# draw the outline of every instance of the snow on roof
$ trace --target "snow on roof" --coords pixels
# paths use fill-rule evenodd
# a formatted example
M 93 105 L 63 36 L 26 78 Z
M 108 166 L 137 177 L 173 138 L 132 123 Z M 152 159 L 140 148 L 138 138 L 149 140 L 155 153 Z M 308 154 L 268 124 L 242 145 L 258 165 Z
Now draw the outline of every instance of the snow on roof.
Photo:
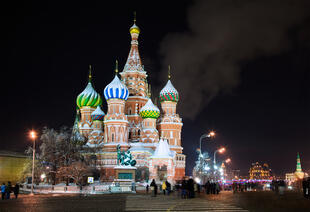
M 157 146 L 153 156 L 151 157 L 154 158 L 171 158 L 173 157 L 173 153 L 170 150 L 168 143 L 166 139 L 160 139 L 160 140 Z

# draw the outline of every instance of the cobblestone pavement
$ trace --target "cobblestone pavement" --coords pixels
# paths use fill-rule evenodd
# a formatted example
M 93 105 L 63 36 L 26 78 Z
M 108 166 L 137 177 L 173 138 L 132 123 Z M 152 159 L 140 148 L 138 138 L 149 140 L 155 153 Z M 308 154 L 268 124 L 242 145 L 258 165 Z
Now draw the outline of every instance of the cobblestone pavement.
M 122 194 L 100 195 L 91 195 L 87 196 L 81 195 L 59 194 L 39 194 L 34 196 L 26 195 L 22 195 L 17 199 L 4 200 L 0 200 L 0 212 L 38 212 L 49 212 L 72 211 L 77 212 L 84 211 L 82 212 L 105 211 L 125 211 L 126 196 L 128 195 Z
M 140 194 L 116 194 L 94 195 L 85 196 L 81 195 L 55 194 L 49 194 L 43 195 L 41 194 L 32 196 L 28 195 L 21 195 L 19 199 L 4 200 L 0 202 L 0 211 L 16 211 L 31 212 L 35 211 L 44 212 L 75 211 L 84 211 L 88 212 L 99 211 L 218 211 L 230 211 L 228 212 L 237 211 L 248 211 L 238 207 L 217 201 L 208 200 L 205 198 L 181 199 L 173 195 L 168 196 L 160 195 L 156 197 L 151 197 L 150 195 Z
M 126 211 L 172 211 L 184 211 L 182 212 L 189 211 L 214 211 L 218 212 L 221 211 L 230 212 L 234 212 L 249 211 L 238 207 L 228 204 L 215 201 L 206 200 L 205 198 L 181 199 L 175 196 L 169 196 L 169 197 L 162 195 L 158 195 L 157 197 L 153 197 L 145 195 L 130 195 L 132 196 L 127 196 L 126 201 Z

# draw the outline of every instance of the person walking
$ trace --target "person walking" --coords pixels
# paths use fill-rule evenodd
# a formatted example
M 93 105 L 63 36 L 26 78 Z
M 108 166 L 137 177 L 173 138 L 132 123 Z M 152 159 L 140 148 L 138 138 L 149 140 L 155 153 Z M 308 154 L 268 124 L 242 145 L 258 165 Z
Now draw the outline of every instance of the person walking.
M 186 199 L 187 197 L 187 193 L 186 188 L 187 190 L 187 183 L 185 179 L 182 180 L 181 189 L 181 198 L 184 199 L 182 198 Z
M 164 181 L 162 185 L 163 194 L 165 195 L 166 193 L 167 185 L 166 187 L 166 182 Z
M 12 190 L 12 186 L 10 181 L 8 181 L 8 186 L 6 188 L 6 199 L 10 199 L 10 194 Z
M 15 199 L 19 198 L 18 197 L 19 191 L 19 186 L 16 182 L 16 186 L 15 184 L 14 188 L 13 192 L 14 190 Z
M 167 189 L 166 187 L 167 191 L 167 195 L 169 195 L 171 191 L 171 184 L 167 181 L 166 180 L 166 185 Z
M 6 190 L 6 186 L 4 182 L 1 186 L 1 192 L 2 200 L 6 199 L 5 198 Z
M 149 189 L 149 185 L 147 183 L 146 188 L 146 192 L 148 195 Z
M 218 182 L 216 182 L 215 186 L 216 194 L 219 194 L 220 190 L 220 186 Z
M 157 186 L 155 180 L 156 179 L 153 179 L 150 185 L 152 194 L 152 197 L 156 197 L 157 191 Z

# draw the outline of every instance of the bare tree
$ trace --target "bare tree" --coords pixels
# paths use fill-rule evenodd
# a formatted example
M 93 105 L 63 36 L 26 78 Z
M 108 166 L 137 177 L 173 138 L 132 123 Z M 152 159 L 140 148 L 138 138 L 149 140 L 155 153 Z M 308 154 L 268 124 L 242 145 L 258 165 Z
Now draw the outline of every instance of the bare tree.
M 76 184 L 80 186 L 82 186 L 84 182 L 85 178 L 91 174 L 90 170 L 84 162 L 78 161 L 80 162 L 73 162 L 71 165 L 62 167 L 58 169 L 57 176 L 59 177 L 63 177 L 67 179 L 73 179 Z
M 77 144 L 71 140 L 71 132 L 69 128 L 65 127 L 61 128 L 59 132 L 53 129 L 45 128 L 43 130 L 41 137 L 40 153 L 40 157 L 39 157 L 41 161 L 44 166 L 48 167 L 49 173 L 48 173 L 52 179 L 52 183 L 55 184 L 57 175 L 58 169 L 69 166 L 73 163 L 81 160 L 82 157 L 81 152 L 81 145 Z

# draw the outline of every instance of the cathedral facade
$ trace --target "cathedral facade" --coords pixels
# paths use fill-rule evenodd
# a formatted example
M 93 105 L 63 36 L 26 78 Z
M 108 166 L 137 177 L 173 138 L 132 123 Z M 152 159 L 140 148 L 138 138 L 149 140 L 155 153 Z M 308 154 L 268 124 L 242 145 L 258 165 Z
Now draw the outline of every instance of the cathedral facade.
M 181 143 L 182 120 L 179 116 L 176 111 L 177 104 L 179 100 L 179 94 L 172 84 L 169 74 L 167 83 L 161 91 L 159 95 L 161 110 L 153 103 L 150 94 L 150 86 L 147 81 L 147 73 L 144 69 L 139 53 L 138 46 L 138 38 L 141 31 L 134 21 L 134 25 L 130 28 L 131 42 L 131 46 L 128 58 L 122 72 L 118 72 L 118 65 L 116 62 L 115 76 L 111 83 L 106 86 L 103 92 L 103 96 L 107 102 L 107 111 L 105 114 L 101 107 L 102 103 L 102 99 L 99 93 L 94 90 L 91 79 L 91 71 L 89 75 L 89 81 L 83 92 L 79 94 L 76 101 L 77 105 L 77 115 L 73 131 L 86 141 L 86 145 L 88 149 L 95 148 L 99 151 L 93 151 L 97 159 L 96 166 L 100 171 L 100 179 L 103 181 L 112 181 L 115 177 L 114 167 L 117 166 L 117 157 L 116 148 L 119 144 L 122 150 L 130 150 L 136 162 L 137 172 L 136 181 L 149 179 L 162 180 L 167 179 L 172 182 L 183 179 L 185 172 L 185 156 L 182 152 L 183 149 Z

